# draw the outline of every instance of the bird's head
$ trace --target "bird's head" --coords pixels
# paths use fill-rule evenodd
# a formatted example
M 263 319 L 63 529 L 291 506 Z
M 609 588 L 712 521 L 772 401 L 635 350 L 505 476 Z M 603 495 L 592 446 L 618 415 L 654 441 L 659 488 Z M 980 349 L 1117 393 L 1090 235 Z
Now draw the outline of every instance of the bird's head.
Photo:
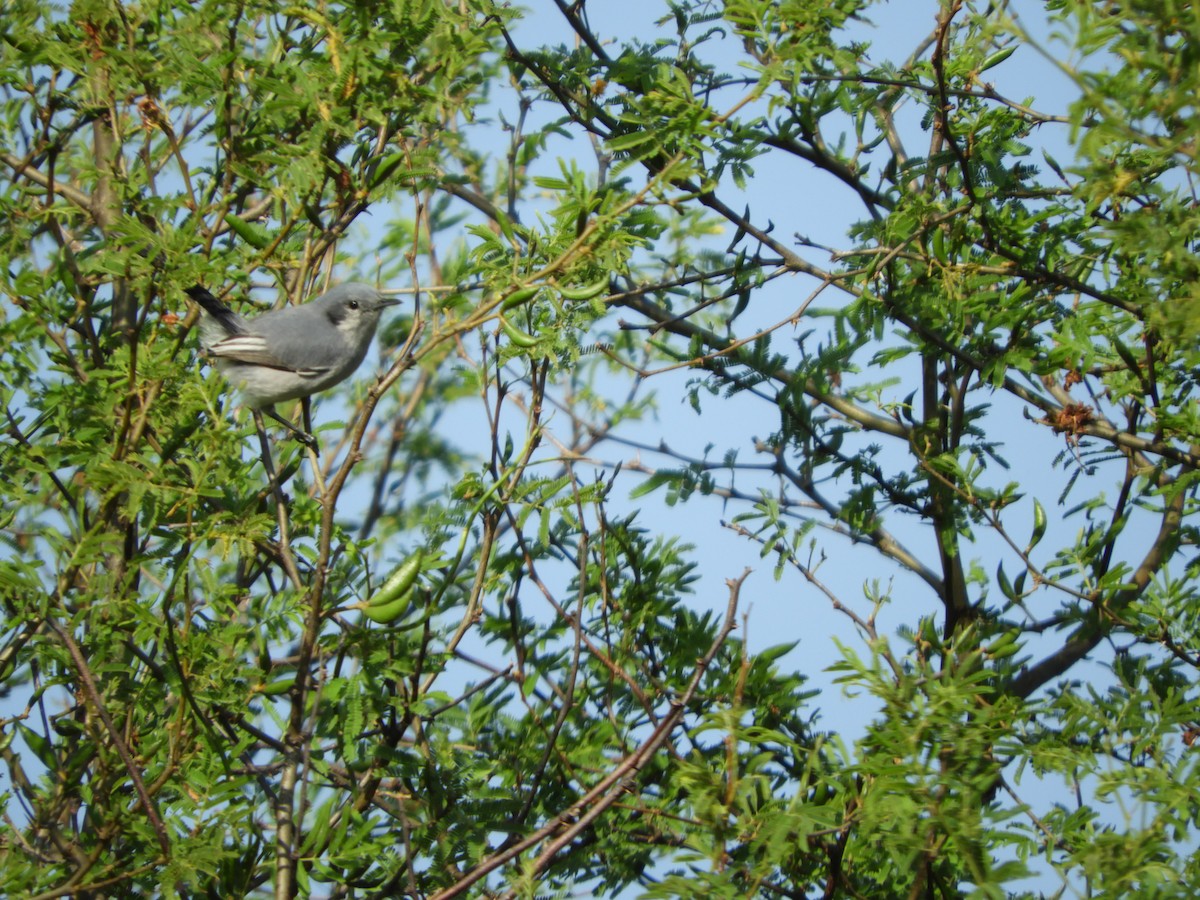
M 375 332 L 383 310 L 398 303 L 398 299 L 383 297 L 373 286 L 357 283 L 348 283 L 336 286 L 313 302 L 318 305 L 334 326 L 351 344 L 357 344 L 361 341 L 369 341 Z

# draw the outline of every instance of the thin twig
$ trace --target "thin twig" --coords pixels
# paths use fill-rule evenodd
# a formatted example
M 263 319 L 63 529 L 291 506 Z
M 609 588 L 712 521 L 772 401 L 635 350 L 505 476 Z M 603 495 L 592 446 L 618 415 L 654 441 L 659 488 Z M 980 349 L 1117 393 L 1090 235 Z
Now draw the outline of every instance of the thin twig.
M 153 828 L 165 858 L 170 859 L 171 847 L 168 833 L 148 793 L 135 761 L 120 732 L 116 727 L 102 700 L 94 678 L 79 646 L 69 632 L 48 616 L 44 621 L 56 633 L 67 649 L 74 663 L 85 693 L 108 732 L 115 748 L 120 756 L 139 799 Z
M 678 697 L 671 700 L 671 710 L 639 748 L 627 756 L 605 777 L 570 807 L 551 819 L 545 826 L 503 851 L 485 859 L 455 884 L 433 895 L 429 900 L 448 900 L 461 894 L 489 873 L 556 834 L 526 871 L 531 875 L 545 868 L 556 854 L 586 829 L 605 811 L 620 799 L 626 788 L 672 733 L 699 686 L 701 679 L 719 650 L 736 626 L 736 617 L 741 586 L 750 573 L 748 568 L 739 578 L 728 580 L 730 592 L 724 623 L 705 655 L 698 661 L 688 685 Z M 510 900 L 517 895 L 514 891 L 507 891 L 499 900 Z

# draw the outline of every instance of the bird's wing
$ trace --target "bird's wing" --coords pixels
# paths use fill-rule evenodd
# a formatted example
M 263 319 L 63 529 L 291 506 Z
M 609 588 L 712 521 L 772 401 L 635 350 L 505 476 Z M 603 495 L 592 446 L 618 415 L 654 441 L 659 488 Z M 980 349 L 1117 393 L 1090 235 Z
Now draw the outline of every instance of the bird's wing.
M 232 335 L 213 344 L 206 349 L 209 355 L 238 364 L 260 366 L 296 374 L 300 377 L 316 379 L 322 377 L 331 371 L 330 367 L 309 365 L 299 366 L 287 363 L 269 350 L 265 341 L 261 336 L 249 333 Z

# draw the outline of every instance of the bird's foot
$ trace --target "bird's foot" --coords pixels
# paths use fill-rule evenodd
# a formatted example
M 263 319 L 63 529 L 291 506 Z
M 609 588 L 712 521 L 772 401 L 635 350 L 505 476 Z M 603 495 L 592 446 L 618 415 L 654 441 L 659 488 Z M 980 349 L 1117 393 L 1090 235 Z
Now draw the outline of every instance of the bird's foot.
M 313 434 L 296 429 L 294 433 L 295 438 L 301 443 L 310 449 L 317 456 L 321 455 L 317 440 Z

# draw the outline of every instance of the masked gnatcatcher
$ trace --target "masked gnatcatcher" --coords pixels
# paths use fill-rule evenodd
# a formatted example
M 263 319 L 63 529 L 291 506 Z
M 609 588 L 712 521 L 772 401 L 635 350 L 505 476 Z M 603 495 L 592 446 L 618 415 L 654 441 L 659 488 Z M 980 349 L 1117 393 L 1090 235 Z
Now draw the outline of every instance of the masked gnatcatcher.
M 315 448 L 315 438 L 274 412 L 274 403 L 304 398 L 332 387 L 351 375 L 363 361 L 377 328 L 382 310 L 401 301 L 382 297 L 378 291 L 365 284 L 348 283 L 337 286 L 309 303 L 268 312 L 251 319 L 241 317 L 200 285 L 186 289 L 186 293 L 206 311 L 200 322 L 201 343 L 231 384 L 239 388 L 247 404 L 286 426 L 304 443 Z

